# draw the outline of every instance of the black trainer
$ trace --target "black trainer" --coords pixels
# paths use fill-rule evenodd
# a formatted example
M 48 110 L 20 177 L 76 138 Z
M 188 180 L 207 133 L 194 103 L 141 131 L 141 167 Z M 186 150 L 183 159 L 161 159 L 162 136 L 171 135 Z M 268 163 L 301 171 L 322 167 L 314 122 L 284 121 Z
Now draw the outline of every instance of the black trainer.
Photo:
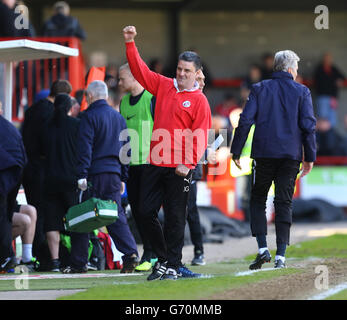
M 120 272 L 121 273 L 133 273 L 135 269 L 138 265 L 139 263 L 139 259 L 137 255 L 135 254 L 134 254 L 129 257 L 123 259 L 123 266 Z
M 193 265 L 198 265 L 202 266 L 206 264 L 206 262 L 205 262 L 203 253 L 199 250 L 195 252 L 194 257 L 191 263 Z
M 160 279 L 161 280 L 177 280 L 178 276 L 177 271 L 175 269 L 171 268 L 167 268 L 166 272 L 165 272 Z
M 167 262 L 161 263 L 158 261 L 157 261 L 152 269 L 152 272 L 147 278 L 148 281 L 151 281 L 160 279 L 165 273 L 167 269 Z
M 38 260 L 34 257 L 32 257 L 32 258 L 29 262 L 25 262 L 21 261 L 19 264 L 22 266 L 24 266 L 22 270 L 21 268 L 21 272 L 23 269 L 23 272 L 37 272 L 39 270 L 40 264 Z
M 59 259 L 52 259 L 51 262 L 51 266 L 49 271 L 52 272 L 60 272 L 61 264 Z
M 271 256 L 268 250 L 267 250 L 263 252 L 265 253 L 260 254 L 258 253 L 255 260 L 250 264 L 249 269 L 252 270 L 261 269 L 262 265 L 266 262 L 270 263 L 269 262 L 271 261 Z
M 83 273 L 87 273 L 88 269 L 87 265 L 82 268 L 80 269 L 73 268 L 75 267 L 68 266 L 60 271 L 64 274 L 68 274 Z
M 284 263 L 281 259 L 277 259 L 276 261 L 275 259 L 274 268 L 278 268 L 278 269 L 282 268 L 286 268 L 286 266 L 285 261 Z

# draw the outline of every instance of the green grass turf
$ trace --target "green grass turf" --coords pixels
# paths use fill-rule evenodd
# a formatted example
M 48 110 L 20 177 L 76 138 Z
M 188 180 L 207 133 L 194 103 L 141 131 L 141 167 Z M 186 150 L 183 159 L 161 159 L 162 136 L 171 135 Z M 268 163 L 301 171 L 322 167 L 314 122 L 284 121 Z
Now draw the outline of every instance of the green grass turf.
M 338 293 L 327 298 L 325 299 L 328 300 L 347 300 L 347 289 L 345 290 L 344 290 Z
M 308 241 L 303 242 L 298 244 L 288 246 L 286 252 L 286 258 L 308 258 L 312 257 L 327 258 L 347 258 L 347 235 L 343 234 L 337 234 L 328 237 L 320 238 Z M 245 258 L 246 262 L 255 259 L 255 255 L 250 255 Z M 271 255 L 274 257 L 276 253 L 276 250 L 271 250 Z
M 59 300 L 137 300 L 179 300 L 194 299 L 194 300 L 207 298 L 215 294 L 255 282 L 295 273 L 300 272 L 298 269 L 287 269 L 275 270 L 263 272 L 257 272 L 247 276 L 221 275 L 214 276 L 213 278 L 193 279 L 182 279 L 175 281 L 151 281 L 153 282 L 144 281 L 134 284 L 126 284 L 116 283 L 105 286 L 98 286 L 76 294 L 60 298 Z
M 229 262 L 215 263 L 205 265 L 205 266 L 189 267 L 192 271 L 214 276 L 213 277 L 200 279 L 181 279 L 177 281 L 157 281 L 151 282 L 145 281 L 148 273 L 138 276 L 103 278 L 46 279 L 34 280 L 29 280 L 29 290 L 86 289 L 86 291 L 78 293 L 74 295 L 61 298 L 62 299 L 152 299 L 156 300 L 161 299 L 196 299 L 207 298 L 217 293 L 255 282 L 303 271 L 301 270 L 292 268 L 255 273 L 240 277 L 235 276 L 236 272 L 248 271 L 249 260 L 253 260 L 255 255 L 251 255 L 243 259 L 235 259 Z M 290 246 L 288 248 L 286 256 L 289 258 L 294 258 L 299 260 L 311 257 L 316 257 L 327 258 L 331 257 L 340 258 L 347 258 L 347 235 L 334 235 L 329 237 L 317 239 Z M 16 290 L 14 280 L 0 280 L 0 291 Z M 99 271 L 99 273 L 119 273 L 119 271 Z M 263 268 L 273 267 L 273 263 L 265 264 Z M 272 252 L 273 257 L 276 253 Z

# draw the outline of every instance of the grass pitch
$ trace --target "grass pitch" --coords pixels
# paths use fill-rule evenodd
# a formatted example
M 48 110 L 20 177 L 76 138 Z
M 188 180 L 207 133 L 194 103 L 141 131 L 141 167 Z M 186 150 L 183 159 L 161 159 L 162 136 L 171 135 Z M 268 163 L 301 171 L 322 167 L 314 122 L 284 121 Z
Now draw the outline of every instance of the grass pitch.
M 347 256 L 347 235 L 335 235 L 301 243 L 287 247 L 288 269 L 272 270 L 273 263 L 265 264 L 261 271 L 251 273 L 248 269 L 249 261 L 254 259 L 255 255 L 249 256 L 244 259 L 236 259 L 229 262 L 208 264 L 204 266 L 190 267 L 194 272 L 203 273 L 207 277 L 196 279 L 180 279 L 176 281 L 156 281 L 148 282 L 146 278 L 148 273 L 133 275 L 121 276 L 118 270 L 91 272 L 84 276 L 77 276 L 65 278 L 60 274 L 41 273 L 34 278 L 28 278 L 28 290 L 50 290 L 73 289 L 83 289 L 84 291 L 60 298 L 62 300 L 182 300 L 215 299 L 225 293 L 269 280 L 281 279 L 308 271 L 299 267 L 292 268 L 291 264 L 297 266 L 309 258 L 314 257 L 327 259 L 331 258 L 345 260 Z M 15 278 L 4 280 L 8 275 L 0 275 L 0 291 L 16 291 Z M 347 289 L 329 298 L 331 299 L 347 299 Z M 51 276 L 51 279 L 40 279 L 44 276 Z M 272 252 L 273 258 L 276 252 Z M 15 277 L 19 274 L 11 274 Z

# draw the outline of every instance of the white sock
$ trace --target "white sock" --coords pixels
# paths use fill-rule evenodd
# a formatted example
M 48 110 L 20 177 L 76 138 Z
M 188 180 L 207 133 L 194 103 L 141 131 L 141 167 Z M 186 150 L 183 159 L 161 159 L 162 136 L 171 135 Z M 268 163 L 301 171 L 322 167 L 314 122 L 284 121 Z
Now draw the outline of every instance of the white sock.
M 267 250 L 269 249 L 266 247 L 262 248 L 259 248 L 259 252 L 258 250 L 259 254 L 262 254 Z
M 285 262 L 285 257 L 283 256 L 276 255 L 275 258 L 275 260 L 282 260 L 282 262 Z
M 32 257 L 32 244 L 22 244 L 22 260 L 24 263 L 29 262 L 31 261 Z

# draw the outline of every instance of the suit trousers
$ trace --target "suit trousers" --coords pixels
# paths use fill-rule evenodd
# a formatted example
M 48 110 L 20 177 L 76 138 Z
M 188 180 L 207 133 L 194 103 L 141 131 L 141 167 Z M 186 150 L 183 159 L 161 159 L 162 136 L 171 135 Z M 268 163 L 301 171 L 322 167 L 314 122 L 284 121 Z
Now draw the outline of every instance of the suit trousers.
M 266 203 L 269 190 L 273 181 L 275 186 L 275 196 L 274 200 L 275 214 L 276 243 L 285 243 L 289 245 L 290 229 L 292 222 L 292 199 L 294 192 L 296 178 L 300 167 L 300 161 L 289 159 L 262 158 L 254 160 L 252 173 L 253 181 L 250 204 L 250 213 L 251 231 L 253 236 L 262 235 L 267 235 Z
M 141 199 L 140 203 L 141 221 L 145 232 L 145 236 L 149 238 L 152 248 L 156 254 L 159 262 L 168 261 L 168 267 L 176 269 L 181 266 L 182 250 L 184 243 L 184 235 L 187 213 L 186 209 L 189 190 L 191 181 L 192 171 L 190 171 L 186 177 L 182 177 L 175 174 L 175 168 L 163 167 L 149 165 L 145 170 L 141 185 Z M 158 219 L 158 213 L 162 205 L 164 210 L 164 227 L 162 227 Z

